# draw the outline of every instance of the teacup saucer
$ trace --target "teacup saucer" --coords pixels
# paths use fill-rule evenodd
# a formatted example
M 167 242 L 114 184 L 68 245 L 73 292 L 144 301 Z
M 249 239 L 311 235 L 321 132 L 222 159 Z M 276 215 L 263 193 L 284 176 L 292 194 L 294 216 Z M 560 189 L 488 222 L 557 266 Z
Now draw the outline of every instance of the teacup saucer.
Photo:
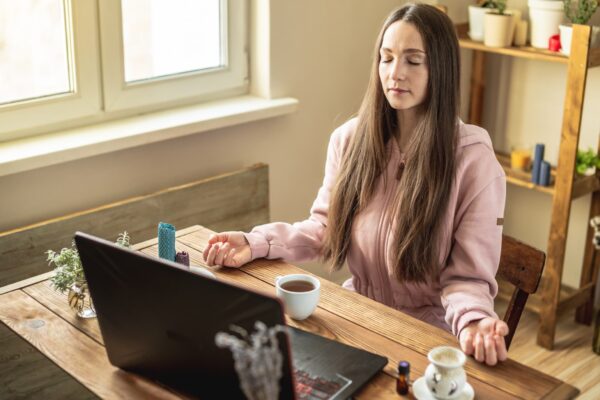
M 426 384 L 425 377 L 420 377 L 413 383 L 412 388 L 414 396 L 419 400 L 438 400 L 430 391 Z M 467 382 L 464 387 L 461 394 L 453 400 L 472 400 L 474 397 L 474 391 L 471 385 Z

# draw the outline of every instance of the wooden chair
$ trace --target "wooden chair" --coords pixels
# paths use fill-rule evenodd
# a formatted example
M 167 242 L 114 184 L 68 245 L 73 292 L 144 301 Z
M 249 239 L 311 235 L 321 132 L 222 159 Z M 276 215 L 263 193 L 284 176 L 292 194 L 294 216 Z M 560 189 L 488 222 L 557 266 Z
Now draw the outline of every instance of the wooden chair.
M 546 256 L 545 253 L 513 238 L 503 234 L 501 257 L 497 277 L 500 277 L 514 285 L 515 289 L 513 293 L 503 319 L 507 324 L 509 328 L 509 333 L 505 338 L 506 348 L 509 348 L 522 313 L 524 309 L 529 295 L 537 291 L 542 274 Z

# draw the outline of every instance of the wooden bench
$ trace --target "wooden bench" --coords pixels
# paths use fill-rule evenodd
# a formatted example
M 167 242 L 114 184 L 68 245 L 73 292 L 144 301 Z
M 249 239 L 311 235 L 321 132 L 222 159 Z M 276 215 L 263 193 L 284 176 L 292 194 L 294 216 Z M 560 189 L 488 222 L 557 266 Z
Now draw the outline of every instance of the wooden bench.
M 0 287 L 49 271 L 45 251 L 51 249 L 57 251 L 64 247 L 70 247 L 75 231 L 82 231 L 114 241 L 120 232 L 128 230 L 134 244 L 155 237 L 157 233 L 157 226 L 160 221 L 171 223 L 177 228 L 200 224 L 216 231 L 229 230 L 247 230 L 256 225 L 269 222 L 268 166 L 264 164 L 257 164 L 251 167 L 144 195 L 116 202 L 103 206 L 0 233 Z

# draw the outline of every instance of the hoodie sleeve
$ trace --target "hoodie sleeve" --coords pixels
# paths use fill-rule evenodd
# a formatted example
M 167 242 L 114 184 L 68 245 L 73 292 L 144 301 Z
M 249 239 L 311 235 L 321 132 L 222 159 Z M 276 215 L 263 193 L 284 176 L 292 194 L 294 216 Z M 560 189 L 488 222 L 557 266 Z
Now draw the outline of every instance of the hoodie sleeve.
M 490 316 L 495 318 L 499 317 L 494 311 L 494 298 L 499 290 L 495 277 L 500 259 L 504 210 L 506 191 L 506 182 L 504 174 L 492 153 L 493 159 L 487 156 L 487 161 L 475 163 L 464 173 L 470 176 L 462 182 L 465 186 L 462 204 L 458 206 L 452 245 L 448 260 L 440 275 L 442 291 L 441 299 L 446 312 L 445 319 L 457 338 L 463 328 L 471 322 Z
M 327 222 L 330 197 L 337 178 L 340 161 L 340 157 L 342 142 L 342 136 L 347 136 L 349 122 L 332 132 L 328 146 L 324 180 L 312 205 L 308 219 L 293 224 L 278 222 L 257 226 L 245 235 L 251 247 L 252 259 L 261 258 L 275 259 L 281 258 L 289 262 L 298 262 L 316 259 L 320 254 Z

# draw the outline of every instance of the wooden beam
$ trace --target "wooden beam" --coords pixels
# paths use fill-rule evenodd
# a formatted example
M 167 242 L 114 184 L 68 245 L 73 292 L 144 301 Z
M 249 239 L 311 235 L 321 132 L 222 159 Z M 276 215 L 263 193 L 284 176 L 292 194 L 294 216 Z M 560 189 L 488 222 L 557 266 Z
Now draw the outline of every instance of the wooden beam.
M 570 216 L 575 169 L 575 163 L 580 133 L 583 104 L 585 96 L 589 47 L 591 27 L 582 25 L 574 25 L 572 46 L 568 67 L 563 120 L 553 203 L 547 254 L 547 261 L 544 273 L 545 279 L 540 293 L 543 299 L 537 343 L 548 349 L 553 349 L 557 318 L 557 313 L 565 254 L 567 232 Z
M 485 82 L 485 53 L 481 51 L 474 51 L 472 61 L 471 86 L 471 92 L 470 96 L 471 102 L 469 106 L 469 123 L 480 126 L 482 122 L 482 116 L 484 100 Z
M 592 283 L 588 283 L 582 287 L 577 289 L 572 293 L 565 297 L 560 299 L 558 305 L 557 310 L 557 314 L 561 315 L 567 311 L 582 305 L 588 301 L 592 297 L 593 297 L 595 285 Z

